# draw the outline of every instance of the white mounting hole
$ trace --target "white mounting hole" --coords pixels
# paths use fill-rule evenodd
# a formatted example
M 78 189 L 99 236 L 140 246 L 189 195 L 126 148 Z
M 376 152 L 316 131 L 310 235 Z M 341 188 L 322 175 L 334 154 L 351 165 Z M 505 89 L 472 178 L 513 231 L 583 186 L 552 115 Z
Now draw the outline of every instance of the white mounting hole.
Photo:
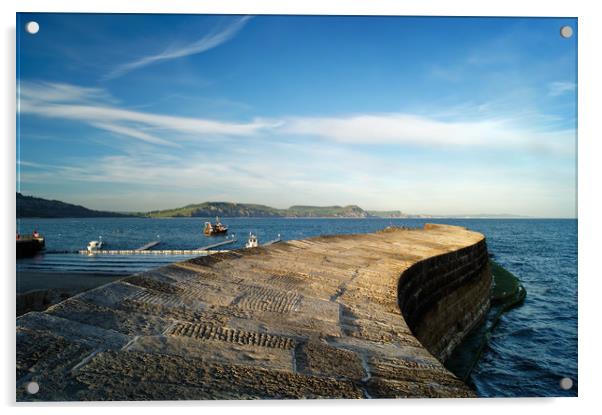
M 563 38 L 571 38 L 573 34 L 573 30 L 572 27 L 567 25 L 568 26 L 562 26 L 560 30 L 560 33 Z
M 564 390 L 570 390 L 573 386 L 573 382 L 571 378 L 565 377 L 560 380 L 560 387 Z
M 38 32 L 40 28 L 39 24 L 35 21 L 31 21 L 26 24 L 25 28 L 28 33 L 33 35 L 34 34 L 38 33 Z
M 26 389 L 27 393 L 32 394 L 32 395 L 38 393 L 39 389 L 39 385 L 37 382 L 33 381 L 26 384 Z

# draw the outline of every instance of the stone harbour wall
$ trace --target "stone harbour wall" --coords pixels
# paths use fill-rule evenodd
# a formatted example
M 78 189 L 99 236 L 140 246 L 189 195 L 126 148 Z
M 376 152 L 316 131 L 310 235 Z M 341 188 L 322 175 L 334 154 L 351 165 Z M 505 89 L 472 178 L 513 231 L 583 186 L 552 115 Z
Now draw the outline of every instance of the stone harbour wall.
M 239 399 L 451 397 L 474 397 L 474 392 L 445 368 L 442 362 L 488 308 L 490 281 L 484 235 L 459 227 L 427 225 L 424 229 L 388 229 L 370 234 L 325 236 L 195 258 L 131 276 L 71 297 L 41 312 L 29 312 L 17 318 L 16 395 L 18 401 Z M 38 382 L 39 392 L 33 395 L 26 392 L 29 382 Z
M 443 254 L 422 260 L 413 265 L 405 271 L 399 281 L 398 296 L 400 310 L 413 333 L 417 338 L 435 357 L 444 362 L 472 328 L 482 321 L 490 307 L 490 293 L 492 280 L 486 243 L 484 239 L 475 244 L 450 253 Z M 426 229 L 435 229 L 438 225 L 427 225 Z

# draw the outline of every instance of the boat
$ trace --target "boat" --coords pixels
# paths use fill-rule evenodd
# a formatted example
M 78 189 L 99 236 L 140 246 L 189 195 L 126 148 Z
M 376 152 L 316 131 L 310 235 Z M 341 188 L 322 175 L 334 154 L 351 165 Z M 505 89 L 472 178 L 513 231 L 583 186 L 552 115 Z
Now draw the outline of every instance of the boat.
M 16 238 L 16 254 L 17 258 L 20 258 L 29 256 L 33 256 L 45 248 L 45 238 L 36 230 L 30 235 L 23 236 L 17 233 Z
M 204 233 L 206 235 L 211 236 L 216 235 L 223 234 L 227 233 L 228 229 L 228 226 L 222 224 L 218 216 L 216 219 L 215 223 L 207 222 L 205 222 Z
M 88 243 L 87 250 L 89 253 L 93 253 L 99 250 L 101 250 L 104 244 L 102 240 L 102 236 L 100 236 L 98 241 L 96 240 L 91 241 Z
M 249 233 L 249 238 L 246 244 L 245 243 L 245 248 L 253 248 L 258 247 L 258 241 L 256 235 Z

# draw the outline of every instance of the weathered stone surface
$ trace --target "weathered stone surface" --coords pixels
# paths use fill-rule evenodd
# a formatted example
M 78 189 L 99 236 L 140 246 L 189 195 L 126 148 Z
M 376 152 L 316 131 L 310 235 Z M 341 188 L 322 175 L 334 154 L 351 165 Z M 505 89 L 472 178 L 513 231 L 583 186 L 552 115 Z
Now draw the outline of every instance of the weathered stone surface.
M 490 278 L 484 236 L 458 227 L 427 225 L 424 230 L 390 229 L 372 234 L 328 236 L 202 257 L 131 276 L 76 296 L 39 313 L 27 313 L 17 319 L 17 400 L 105 400 L 246 399 L 419 397 L 471 397 L 473 392 L 443 367 L 442 362 L 489 308 Z M 24 386 L 33 379 L 41 385 L 37 395 L 26 395 Z
M 331 346 L 322 341 L 312 340 L 300 344 L 295 351 L 295 365 L 298 373 L 337 378 L 361 379 L 366 376 L 360 358 L 355 352 Z

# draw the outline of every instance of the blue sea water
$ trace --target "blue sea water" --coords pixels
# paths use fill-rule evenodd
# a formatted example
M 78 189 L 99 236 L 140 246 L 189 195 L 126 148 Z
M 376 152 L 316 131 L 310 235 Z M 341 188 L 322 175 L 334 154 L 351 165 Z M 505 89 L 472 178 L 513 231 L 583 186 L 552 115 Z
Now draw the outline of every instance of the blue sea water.
M 470 379 L 480 396 L 576 396 L 578 388 L 577 367 L 577 220 L 513 219 L 300 219 L 278 218 L 226 218 L 226 222 L 238 241 L 228 248 L 243 247 L 249 232 L 254 232 L 262 243 L 276 238 L 280 234 L 283 240 L 298 239 L 327 234 L 358 233 L 372 232 L 390 225 L 420 227 L 427 221 L 460 225 L 486 234 L 489 251 L 496 261 L 520 279 L 528 294 L 524 304 L 503 316 Z M 147 219 L 143 218 L 93 218 L 89 219 L 20 219 L 17 224 L 17 231 L 25 235 L 36 229 L 46 236 L 46 252 L 34 258 L 17 260 L 17 287 L 19 287 L 19 272 L 57 273 L 62 279 L 76 278 L 83 273 L 125 275 L 185 259 L 185 256 L 87 256 L 74 253 L 86 246 L 88 241 L 103 237 L 108 249 L 133 249 L 158 238 L 162 243 L 156 249 L 193 249 L 214 243 L 225 237 L 205 237 L 202 233 L 204 218 Z M 564 392 L 558 382 L 564 377 L 572 378 L 574 387 Z M 27 284 L 28 289 L 48 288 L 40 279 L 40 288 Z

